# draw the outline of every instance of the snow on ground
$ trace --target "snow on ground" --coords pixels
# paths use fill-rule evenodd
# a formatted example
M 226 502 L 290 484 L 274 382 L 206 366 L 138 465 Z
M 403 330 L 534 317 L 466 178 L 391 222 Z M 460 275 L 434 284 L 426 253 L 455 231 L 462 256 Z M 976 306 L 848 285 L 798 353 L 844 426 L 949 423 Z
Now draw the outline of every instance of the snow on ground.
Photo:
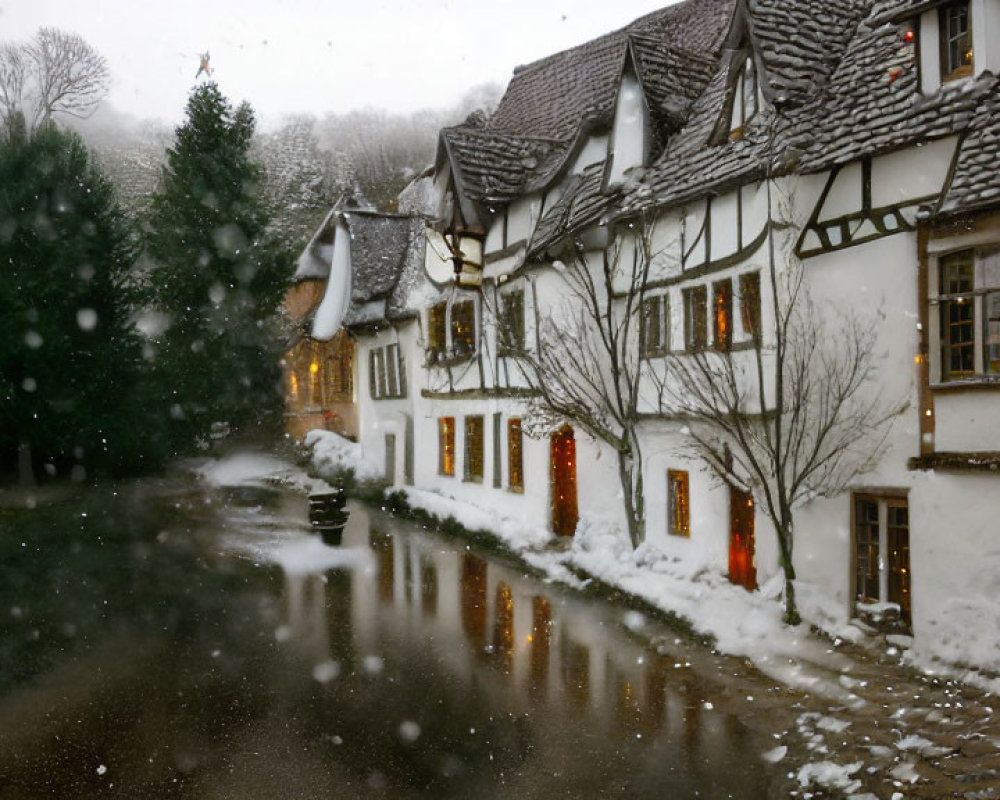
M 582 519 L 569 548 L 554 546 L 553 536 L 546 528 L 484 510 L 434 492 L 405 487 L 407 503 L 441 519 L 452 518 L 469 530 L 489 531 L 550 579 L 577 586 L 583 583 L 572 570 L 580 570 L 687 621 L 697 633 L 712 637 L 721 652 L 750 659 L 763 673 L 794 688 L 822 695 L 845 705 L 859 705 L 863 702 L 852 690 L 858 684 L 849 676 L 855 663 L 824 640 L 811 634 L 807 625 L 791 627 L 782 623 L 781 580 L 779 576 L 752 593 L 729 583 L 725 576 L 706 564 L 670 556 L 648 541 L 633 552 L 623 531 L 614 530 L 602 521 Z M 249 452 L 198 464 L 195 471 L 205 480 L 217 486 L 261 486 L 283 484 L 308 492 L 329 490 L 329 484 L 273 456 Z M 311 430 L 304 439 L 313 473 L 330 477 L 350 469 L 358 480 L 380 479 L 381 470 L 365 458 L 361 446 L 329 431 Z M 834 602 L 810 584 L 797 583 L 798 607 L 804 620 L 835 637 L 856 642 L 866 637 L 858 628 L 839 623 L 827 612 Z M 972 672 L 961 673 L 941 661 L 939 652 L 925 652 L 918 646 L 907 652 L 906 660 L 932 674 L 949 673 L 992 692 L 1000 693 L 1000 680 Z M 294 567 L 300 554 L 290 553 L 279 556 Z M 956 630 L 955 637 L 967 641 L 971 638 Z
M 383 475 L 376 465 L 365 459 L 361 444 L 352 442 L 332 432 L 316 429 L 308 432 L 303 442 L 309 452 L 314 473 L 322 475 L 331 475 L 351 469 L 358 480 L 378 479 Z
M 801 786 L 806 787 L 812 784 L 833 789 L 840 789 L 846 792 L 855 792 L 861 788 L 861 782 L 851 777 L 860 770 L 863 765 L 859 762 L 845 765 L 841 765 L 830 761 L 822 761 L 804 765 L 798 770 L 797 777 Z
M 275 456 L 250 451 L 233 454 L 221 459 L 207 459 L 190 462 L 190 467 L 195 474 L 211 485 L 219 487 L 261 487 L 281 485 L 307 492 L 331 491 L 330 485 L 321 479 L 311 477 L 304 471 Z
M 857 705 L 863 702 L 838 680 L 840 674 L 851 669 L 853 661 L 810 634 L 805 626 L 791 627 L 783 624 L 779 582 L 765 585 L 760 592 L 750 593 L 704 565 L 670 557 L 648 542 L 632 552 L 622 533 L 593 530 L 583 522 L 572 548 L 563 557 L 606 583 L 616 586 L 688 621 L 697 632 L 714 638 L 717 649 L 728 654 L 748 657 L 765 674 L 792 687 L 816 693 L 845 704 Z

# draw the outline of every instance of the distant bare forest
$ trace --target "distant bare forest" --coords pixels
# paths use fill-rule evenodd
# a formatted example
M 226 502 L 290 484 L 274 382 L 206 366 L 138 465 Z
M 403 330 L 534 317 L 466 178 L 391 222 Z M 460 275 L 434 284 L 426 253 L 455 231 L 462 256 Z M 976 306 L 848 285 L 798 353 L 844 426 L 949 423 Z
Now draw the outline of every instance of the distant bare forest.
M 345 192 L 382 210 L 394 210 L 395 198 L 405 185 L 433 161 L 440 128 L 460 122 L 477 109 L 492 111 L 500 97 L 501 87 L 491 84 L 473 88 L 452 108 L 427 109 L 409 114 L 398 114 L 378 109 L 364 109 L 319 117 L 308 113 L 286 118 L 276 129 L 257 133 L 254 151 L 265 172 L 264 193 L 272 213 L 276 232 L 292 246 L 307 239 L 332 205 Z M 91 118 L 73 122 L 116 187 L 122 204 L 129 214 L 140 216 L 156 186 L 165 154 L 173 139 L 173 129 L 163 123 L 126 117 L 104 103 Z

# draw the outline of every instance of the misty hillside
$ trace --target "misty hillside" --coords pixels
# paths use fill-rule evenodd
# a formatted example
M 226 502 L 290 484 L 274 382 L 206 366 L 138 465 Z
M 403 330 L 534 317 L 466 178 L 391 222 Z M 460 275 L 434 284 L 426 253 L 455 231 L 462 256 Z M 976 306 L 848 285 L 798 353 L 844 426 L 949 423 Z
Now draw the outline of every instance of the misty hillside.
M 487 84 L 470 90 L 453 108 L 428 109 L 408 114 L 397 114 L 379 109 L 364 109 L 321 117 L 306 113 L 286 118 L 275 128 L 257 133 L 254 152 L 266 171 L 263 191 L 273 214 L 276 232 L 290 244 L 307 239 L 342 192 L 347 191 L 383 210 L 394 210 L 395 198 L 410 180 L 433 161 L 440 128 L 461 122 L 469 113 L 480 108 L 490 112 L 500 98 L 501 86 Z M 116 188 L 123 207 L 129 215 L 138 218 L 145 212 L 173 137 L 173 128 L 158 120 L 141 120 L 120 113 L 104 102 L 88 120 L 74 120 L 72 125 L 85 139 Z

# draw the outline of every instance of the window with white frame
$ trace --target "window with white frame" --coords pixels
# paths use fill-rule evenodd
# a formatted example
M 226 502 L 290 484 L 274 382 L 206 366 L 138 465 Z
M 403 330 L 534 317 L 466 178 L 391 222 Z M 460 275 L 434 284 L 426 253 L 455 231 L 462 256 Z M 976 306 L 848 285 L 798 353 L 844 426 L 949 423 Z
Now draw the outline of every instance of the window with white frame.
M 502 353 L 519 353 L 525 349 L 525 325 L 524 292 L 520 289 L 505 292 L 501 296 L 501 304 L 498 325 L 499 346 Z
M 484 474 L 484 420 L 483 415 L 465 416 L 464 443 L 464 472 L 463 477 L 465 481 L 482 482 Z
M 856 612 L 884 613 L 886 603 L 895 606 L 900 618 L 906 623 L 910 621 L 911 605 L 911 578 L 910 571 L 908 502 L 906 496 L 853 493 L 853 593 Z
M 971 75 L 973 71 L 973 55 L 970 4 L 967 0 L 961 0 L 942 6 L 939 10 L 939 28 L 941 71 L 941 81 L 947 81 Z
M 937 262 L 938 274 L 936 303 L 938 307 L 938 335 L 940 356 L 938 376 L 941 382 L 981 378 L 1000 379 L 1000 247 L 987 250 L 968 248 L 940 256 Z
M 746 337 L 756 342 L 761 334 L 761 303 L 760 272 L 742 274 L 739 279 L 740 305 L 740 312 L 743 331 Z
M 472 357 L 478 349 L 478 339 L 479 323 L 475 299 L 467 295 L 448 303 L 443 301 L 428 309 L 428 321 L 427 348 L 429 363 Z
M 643 299 L 641 315 L 641 352 L 644 357 L 651 358 L 665 355 L 669 348 L 669 342 L 670 310 L 668 297 L 665 293 Z
M 748 55 L 741 66 L 734 85 L 733 90 L 729 135 L 729 139 L 737 139 L 743 136 L 745 127 L 755 115 L 758 109 L 758 84 L 756 70 L 752 57 Z
M 373 399 L 396 398 L 406 397 L 406 379 L 405 362 L 401 355 L 399 345 L 395 343 L 375 348 L 369 352 L 369 385 L 370 395 Z
M 686 351 L 693 352 L 704 349 L 707 345 L 707 286 L 696 286 L 683 291 L 684 307 L 684 325 L 685 345 Z
M 677 470 L 668 470 L 667 477 L 667 496 L 668 532 L 672 535 L 688 537 L 690 533 L 690 506 L 689 475 L 687 471 Z

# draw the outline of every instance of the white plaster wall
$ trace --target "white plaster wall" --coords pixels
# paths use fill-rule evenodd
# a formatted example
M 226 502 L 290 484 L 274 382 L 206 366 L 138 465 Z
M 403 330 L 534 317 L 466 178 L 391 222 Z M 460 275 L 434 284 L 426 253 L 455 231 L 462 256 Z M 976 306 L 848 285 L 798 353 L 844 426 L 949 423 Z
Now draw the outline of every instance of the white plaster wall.
M 572 174 L 577 174 L 581 172 L 588 166 L 604 161 L 607 157 L 609 142 L 609 138 L 606 134 L 602 136 L 590 136 L 583 145 L 572 166 L 570 172 Z
M 510 491 L 507 443 L 507 420 L 519 416 L 525 429 L 530 425 L 531 416 L 520 402 L 507 398 L 426 399 L 422 401 L 419 418 L 415 420 L 416 450 L 416 488 L 428 489 L 519 522 L 529 528 L 550 528 L 550 442 L 547 434 L 533 439 L 525 432 L 522 443 L 524 489 L 521 493 Z M 624 525 L 615 461 L 612 453 L 603 451 L 580 429 L 575 430 L 577 453 L 578 504 L 580 516 L 598 524 Z M 484 476 L 481 482 L 464 481 L 464 418 L 470 415 L 482 415 L 484 419 Z M 438 438 L 438 417 L 455 417 L 455 475 L 447 476 L 438 474 L 439 445 Z M 501 469 L 501 487 L 494 489 L 493 413 L 502 413 L 500 433 Z
M 1000 426 L 997 421 L 1000 408 L 1000 398 L 990 391 L 965 393 L 936 393 L 934 398 L 935 428 L 935 449 L 942 452 L 957 451 L 973 452 L 980 451 L 1000 451 Z
M 852 609 L 851 584 L 851 496 L 849 492 L 832 499 L 819 498 L 795 510 L 794 559 L 798 581 L 802 584 L 818 587 L 824 614 L 836 625 L 847 622 Z
M 652 258 L 649 274 L 649 281 L 654 282 L 659 281 L 678 275 L 680 271 L 681 256 L 680 251 L 680 232 L 681 228 L 680 215 L 675 212 L 671 212 L 660 216 L 655 220 L 650 236 L 651 254 Z
M 484 254 L 488 254 L 502 250 L 505 246 L 503 241 L 504 221 L 507 210 L 503 210 L 492 218 L 489 227 L 484 244 Z
M 807 224 L 827 182 L 829 175 L 828 171 L 802 176 L 793 176 L 776 182 L 778 186 L 776 206 L 779 219 L 793 223 L 799 230 Z M 765 220 L 758 224 L 763 225 L 766 220 L 766 194 L 762 187 L 758 191 L 758 196 L 763 196 Z M 747 224 L 745 220 L 743 229 L 747 231 Z M 752 229 L 759 230 L 759 226 Z
M 541 197 L 536 193 L 517 199 L 510 204 L 507 213 L 508 218 L 507 239 L 509 245 L 529 238 L 538 219 L 541 203 Z
M 611 161 L 608 177 L 609 184 L 614 185 L 623 182 L 627 170 L 643 165 L 647 148 L 648 127 L 645 109 L 645 102 L 641 86 L 634 75 L 624 74 L 619 89 L 613 127 Z
M 848 312 L 855 315 L 865 324 L 878 327 L 875 372 L 867 391 L 881 397 L 886 408 L 905 402 L 910 403 L 907 411 L 893 422 L 887 442 L 887 450 L 876 470 L 864 479 L 868 485 L 904 486 L 910 481 L 905 461 L 917 451 L 918 432 L 915 355 L 918 351 L 917 245 L 915 233 L 901 233 L 851 248 L 808 259 L 805 263 L 807 286 L 812 298 L 820 303 L 831 326 L 831 340 L 836 341 L 840 328 L 836 315 Z
M 524 250 L 520 249 L 512 255 L 494 260 L 485 265 L 483 275 L 485 279 L 493 279 L 510 273 L 519 267 L 523 264 Z
M 439 283 L 447 282 L 453 279 L 454 271 L 453 263 L 450 259 L 448 246 L 441 235 L 428 227 L 425 233 L 426 241 L 426 246 L 424 250 L 425 264 L 425 272 L 430 279 Z
M 921 14 L 919 21 L 919 48 L 921 91 L 926 94 L 930 94 L 938 90 L 941 84 L 939 33 L 939 12 L 936 7 Z
M 919 147 L 912 147 L 872 159 L 872 177 L 871 182 L 872 204 L 874 208 L 898 204 L 939 193 L 944 186 L 957 143 L 957 137 L 952 136 L 928 142 Z
M 391 482 L 395 485 L 404 485 L 406 433 L 406 418 L 414 414 L 414 395 L 419 394 L 422 381 L 422 353 L 417 344 L 417 331 L 415 323 L 407 323 L 398 335 L 391 327 L 372 336 L 362 336 L 357 339 L 355 396 L 358 404 L 358 439 L 368 460 L 379 467 L 380 475 L 385 473 L 385 434 L 395 434 L 396 440 L 395 473 Z M 389 398 L 374 400 L 370 393 L 370 351 L 394 343 L 400 344 L 400 358 L 405 362 L 407 393 L 404 398 Z
M 989 474 L 955 474 L 928 472 L 916 474 L 909 501 L 911 521 L 910 536 L 912 580 L 913 624 L 918 646 L 926 652 L 962 663 L 996 664 L 996 654 L 1000 647 L 1000 618 L 996 611 L 996 600 L 1000 595 L 1000 572 L 997 568 L 997 536 L 1000 531 L 1000 494 L 997 490 L 997 476 Z
M 684 265 L 684 269 L 692 269 L 705 263 L 707 253 L 706 245 L 707 239 L 702 230 L 707 212 L 707 201 L 693 203 L 685 209 L 683 219 L 683 248 L 685 253 L 691 251 Z
M 744 185 L 740 190 L 742 197 L 742 239 L 741 246 L 745 247 L 755 240 L 766 226 L 768 219 L 767 194 L 766 184 L 762 183 Z
M 996 0 L 971 0 L 970 7 L 972 23 L 974 62 L 975 72 L 978 75 L 985 71 L 989 71 L 995 75 L 1000 71 L 1000 3 Z
M 713 200 L 711 208 L 711 257 L 713 261 L 730 256 L 737 252 L 739 248 L 738 190 L 720 196 Z
M 878 380 L 869 387 L 869 392 L 911 403 L 910 409 L 892 428 L 885 457 L 874 472 L 858 480 L 855 485 L 869 487 L 909 487 L 914 477 L 906 468 L 906 460 L 918 447 L 913 354 L 917 345 L 916 244 L 914 234 L 900 235 L 808 260 L 804 265 L 807 288 L 829 316 L 836 308 L 858 312 L 880 327 Z M 682 426 L 651 422 L 644 443 L 647 497 L 647 535 L 657 546 L 678 557 L 709 565 L 724 575 L 728 569 L 729 505 L 728 489 L 718 484 L 688 452 Z M 850 554 L 850 492 L 829 500 L 816 500 L 796 510 L 796 563 L 801 581 L 814 586 L 822 597 L 834 599 L 830 616 L 842 621 L 848 614 Z M 692 534 L 690 541 L 666 534 L 666 469 L 688 469 L 690 479 Z M 760 585 L 780 573 L 778 544 L 762 496 L 756 502 L 756 565 Z M 765 331 L 772 324 L 765 251 L 759 251 L 749 262 L 683 285 L 708 284 L 730 276 L 734 278 L 754 266 L 761 271 Z M 793 247 L 793 237 L 777 242 L 779 266 L 790 262 L 782 253 Z M 680 319 L 680 296 L 676 289 L 674 320 Z M 682 337 L 682 330 L 675 325 L 673 336 Z M 837 341 L 834 329 L 830 341 Z
M 858 212 L 862 210 L 863 193 L 862 188 L 862 166 L 860 162 L 852 162 L 842 168 L 836 177 L 824 202 L 819 215 L 819 222 Z

